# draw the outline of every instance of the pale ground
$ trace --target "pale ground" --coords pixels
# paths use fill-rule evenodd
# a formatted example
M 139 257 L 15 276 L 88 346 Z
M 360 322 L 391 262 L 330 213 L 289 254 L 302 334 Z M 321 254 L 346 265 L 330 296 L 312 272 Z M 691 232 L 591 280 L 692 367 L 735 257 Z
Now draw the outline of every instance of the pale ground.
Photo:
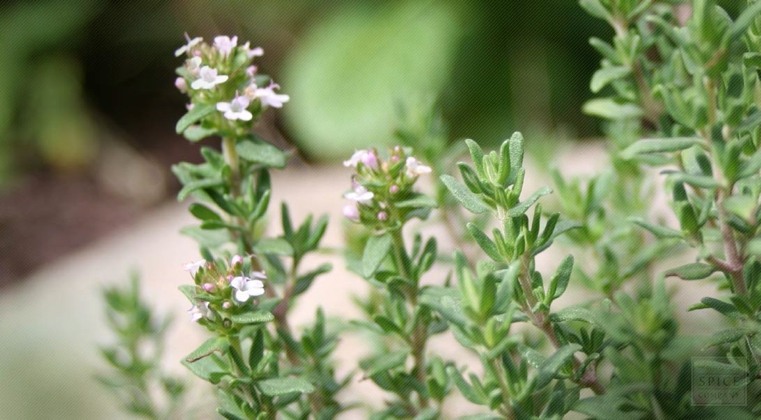
M 195 222 L 186 211 L 187 203 L 171 204 L 159 209 L 128 228 L 58 261 L 53 262 L 24 281 L 20 286 L 1 291 L 0 304 L 0 419 L 114 419 L 123 417 L 115 408 L 114 400 L 92 380 L 93 375 L 104 368 L 97 352 L 97 345 L 109 343 L 111 338 L 105 326 L 100 291 L 103 286 L 127 283 L 128 273 L 134 269 L 141 274 L 144 296 L 161 312 L 175 315 L 165 359 L 167 367 L 179 374 L 191 376 L 176 362 L 205 338 L 203 329 L 191 322 L 185 311 L 190 305 L 176 288 L 190 280 L 182 268 L 183 264 L 198 259 L 195 242 L 177 232 L 182 227 Z M 339 247 L 342 239 L 341 195 L 349 186 L 349 171 L 341 167 L 327 168 L 305 168 L 276 173 L 273 180 L 275 196 L 271 206 L 274 226 L 279 226 L 277 209 L 281 200 L 288 200 L 295 221 L 300 222 L 307 213 L 330 214 L 330 224 L 323 243 L 327 247 Z M 363 294 L 367 290 L 365 281 L 347 272 L 342 257 L 325 255 L 319 258 L 333 263 L 334 270 L 318 279 L 291 315 L 292 322 L 296 327 L 312 319 L 316 306 L 323 306 L 328 316 L 355 317 L 359 314 L 350 301 L 351 294 Z M 577 146 L 572 153 L 564 153 L 559 165 L 571 168 L 574 173 L 590 174 L 606 160 L 599 149 L 588 146 Z M 342 338 L 338 354 L 342 372 L 346 372 L 352 362 L 366 354 L 365 344 L 360 338 L 349 336 Z M 374 391 L 370 381 L 361 382 L 358 375 L 347 400 L 360 400 L 375 405 L 382 403 L 382 396 Z M 464 364 L 470 359 L 453 349 L 451 341 L 438 339 L 433 343 L 442 352 Z M 703 315 L 693 313 L 685 319 L 688 329 L 698 332 Z M 473 412 L 459 400 L 449 405 L 452 413 L 462 414 Z M 680 314 L 697 299 L 694 295 L 680 298 L 677 309 Z M 194 396 L 191 405 L 212 406 L 214 401 Z M 364 413 L 354 411 L 343 418 L 365 418 Z M 530 192 L 542 183 L 532 181 L 525 191 Z M 584 292 L 576 292 L 570 300 L 584 299 Z M 435 283 L 441 280 L 430 275 L 425 281 Z M 545 260 L 550 268 L 554 266 L 551 254 Z M 677 280 L 670 280 L 668 285 L 678 285 Z

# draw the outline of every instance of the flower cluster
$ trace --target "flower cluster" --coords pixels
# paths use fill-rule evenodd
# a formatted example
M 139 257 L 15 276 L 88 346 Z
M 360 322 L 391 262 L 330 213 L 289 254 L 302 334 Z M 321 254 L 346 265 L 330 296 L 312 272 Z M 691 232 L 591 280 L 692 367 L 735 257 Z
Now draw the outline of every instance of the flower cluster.
M 347 160 L 343 162 L 344 166 L 353 168 L 357 171 L 352 177 L 352 190 L 344 194 L 344 198 L 353 202 L 343 207 L 343 215 L 352 221 L 381 229 L 398 227 L 411 216 L 417 215 L 412 212 L 417 207 L 409 204 L 411 199 L 419 195 L 413 191 L 414 184 L 420 175 L 430 173 L 431 168 L 423 164 L 414 157 L 410 156 L 403 148 L 396 146 L 390 151 L 388 159 L 383 160 L 375 149 L 358 150 Z
M 257 68 L 253 63 L 254 58 L 262 56 L 264 51 L 260 48 L 251 48 L 249 43 L 238 45 L 238 37 L 216 36 L 211 45 L 204 43 L 201 37 L 191 39 L 187 35 L 187 43 L 175 51 L 175 56 L 187 55 L 184 65 L 176 70 L 179 76 L 175 82 L 175 86 L 190 97 L 189 109 L 202 105 L 210 107 L 218 112 L 207 117 L 206 123 L 230 129 L 247 128 L 266 107 L 281 108 L 289 99 L 288 95 L 277 93 L 279 86 L 266 76 L 257 74 Z
M 263 280 L 267 280 L 264 272 L 252 271 L 250 261 L 246 261 L 242 256 L 234 255 L 229 262 L 209 262 L 202 260 L 186 264 L 184 269 L 190 273 L 194 280 L 196 286 L 190 286 L 194 295 L 194 305 L 188 310 L 192 320 L 198 322 L 202 320 L 215 321 L 227 319 L 231 316 L 240 312 L 250 311 L 246 304 L 265 293 Z

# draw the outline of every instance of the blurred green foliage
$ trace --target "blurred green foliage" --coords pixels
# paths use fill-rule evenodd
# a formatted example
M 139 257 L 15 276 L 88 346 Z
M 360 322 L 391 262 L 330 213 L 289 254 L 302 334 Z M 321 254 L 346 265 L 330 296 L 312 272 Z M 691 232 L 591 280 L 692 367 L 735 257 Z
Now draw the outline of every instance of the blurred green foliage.
M 329 1 L 303 0 L 281 3 L 258 0 L 159 2 L 140 0 L 131 2 L 49 1 L 13 2 L 0 6 L 0 45 L 5 53 L 0 57 L 0 186 L 10 175 L 41 167 L 80 171 L 96 158 L 104 127 L 116 127 L 128 134 L 137 147 L 153 147 L 156 141 L 175 141 L 170 131 L 182 100 L 167 76 L 174 67 L 172 51 L 182 44 L 184 32 L 209 39 L 218 34 L 237 35 L 265 48 L 266 54 L 260 62 L 263 71 L 272 74 L 292 100 L 284 110 L 284 134 L 316 159 L 339 159 L 359 145 L 390 140 L 395 103 L 424 95 L 438 95 L 453 138 L 503 139 L 516 129 L 546 133 L 565 132 L 571 137 L 596 135 L 596 123 L 578 110 L 590 96 L 588 82 L 598 58 L 586 41 L 591 35 L 605 37 L 610 30 L 583 12 L 574 1 L 528 2 L 464 2 L 453 0 L 382 2 L 338 0 Z M 70 86 L 50 89 L 50 83 Z

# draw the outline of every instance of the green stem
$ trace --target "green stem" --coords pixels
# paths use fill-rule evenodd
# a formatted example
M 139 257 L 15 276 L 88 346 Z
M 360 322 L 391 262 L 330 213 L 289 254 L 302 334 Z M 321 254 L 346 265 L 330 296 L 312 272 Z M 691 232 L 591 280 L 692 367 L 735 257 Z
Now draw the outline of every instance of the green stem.
M 418 283 L 419 279 L 413 277 L 410 271 L 410 262 L 403 239 L 401 228 L 391 231 L 392 241 L 392 253 L 397 270 L 402 277 L 413 284 L 407 288 L 406 296 L 412 312 L 416 311 L 418 300 Z M 426 372 L 425 349 L 427 341 L 427 325 L 422 321 L 421 317 L 414 317 L 416 325 L 413 328 L 412 336 L 410 342 L 413 360 L 413 364 L 412 373 L 421 384 L 426 385 Z M 429 405 L 428 396 L 419 393 L 419 402 L 420 408 L 427 408 Z

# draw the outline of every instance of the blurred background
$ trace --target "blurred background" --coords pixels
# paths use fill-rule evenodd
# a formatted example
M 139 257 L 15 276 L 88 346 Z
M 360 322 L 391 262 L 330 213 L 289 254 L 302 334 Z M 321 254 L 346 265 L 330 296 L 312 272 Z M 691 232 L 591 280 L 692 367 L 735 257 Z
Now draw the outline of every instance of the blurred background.
M 184 111 L 184 96 L 174 89 L 174 69 L 182 63 L 172 52 L 184 43 L 184 33 L 210 40 L 217 34 L 235 35 L 265 49 L 265 55 L 258 60 L 260 71 L 272 75 L 292 101 L 280 112 L 270 112 L 260 128 L 282 147 L 298 147 L 305 162 L 337 162 L 356 148 L 392 141 L 396 104 L 437 97 L 453 138 L 473 138 L 480 142 L 496 144 L 516 130 L 534 133 L 529 139 L 548 141 L 596 136 L 598 123 L 580 112 L 581 104 L 591 96 L 587 84 L 600 59 L 586 41 L 591 36 L 611 36 L 605 24 L 586 15 L 575 1 L 526 2 L 465 2 L 453 0 L 410 1 L 294 0 L 286 2 L 229 0 L 212 2 L 196 0 L 156 1 L 39 0 L 2 2 L 0 6 L 0 264 L 0 287 L 23 278 L 37 267 L 131 222 L 146 211 L 173 198 L 178 185 L 169 171 L 171 163 L 196 160 L 197 148 L 173 133 L 174 124 Z

